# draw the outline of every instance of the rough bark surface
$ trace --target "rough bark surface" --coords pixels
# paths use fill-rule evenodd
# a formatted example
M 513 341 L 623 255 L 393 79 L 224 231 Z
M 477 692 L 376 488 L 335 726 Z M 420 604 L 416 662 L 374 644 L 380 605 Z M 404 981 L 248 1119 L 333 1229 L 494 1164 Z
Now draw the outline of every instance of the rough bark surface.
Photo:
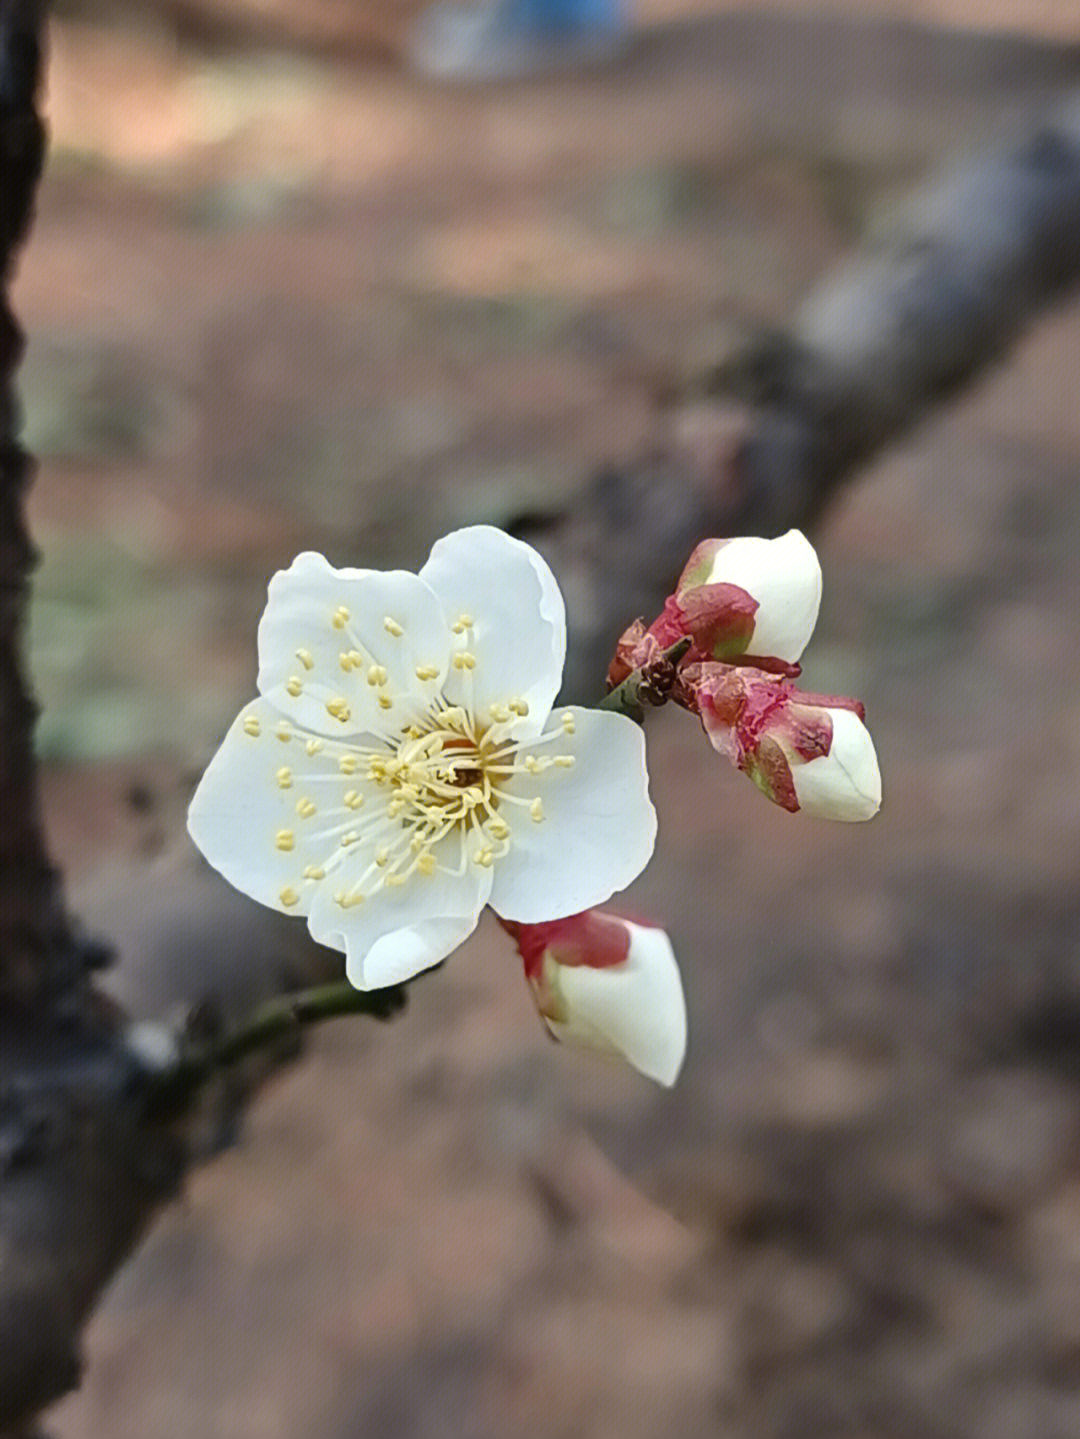
M 23 492 L 30 476 L 30 461 L 17 443 L 18 407 L 13 380 L 24 342 L 5 298 L 15 253 L 28 225 L 44 152 L 44 130 L 34 107 L 41 59 L 41 6 L 28 0 L 4 0 L 0 7 L 0 284 L 0 538 L 0 813 L 5 818 L 0 830 L 0 1014 L 33 1006 L 44 988 L 71 977 L 63 972 L 71 947 L 57 875 L 49 863 L 42 832 L 32 746 L 35 711 L 25 679 L 20 645 L 27 594 L 27 578 L 34 557 L 22 511 Z

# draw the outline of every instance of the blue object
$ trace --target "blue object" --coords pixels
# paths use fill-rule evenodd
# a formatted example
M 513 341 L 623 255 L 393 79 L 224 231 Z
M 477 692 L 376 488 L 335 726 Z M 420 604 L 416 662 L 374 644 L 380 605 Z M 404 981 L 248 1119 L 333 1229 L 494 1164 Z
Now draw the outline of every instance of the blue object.
M 414 31 L 409 48 L 413 66 L 426 74 L 446 79 L 477 80 L 520 77 L 610 62 L 624 49 L 628 26 L 619 0 L 481 0 L 474 4 L 446 0 L 425 12 Z

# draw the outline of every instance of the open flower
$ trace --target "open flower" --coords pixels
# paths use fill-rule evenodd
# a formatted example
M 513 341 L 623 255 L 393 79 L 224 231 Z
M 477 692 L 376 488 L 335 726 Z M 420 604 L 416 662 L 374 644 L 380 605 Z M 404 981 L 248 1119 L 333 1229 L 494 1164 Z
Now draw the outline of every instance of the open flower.
M 345 952 L 347 978 L 360 989 L 402 981 L 443 959 L 472 932 L 486 903 L 507 919 L 531 923 L 574 913 L 602 901 L 634 879 L 652 855 L 657 820 L 648 796 L 642 733 L 623 715 L 571 707 L 552 713 L 564 663 L 566 629 L 562 596 L 548 567 L 532 548 L 489 526 L 459 530 L 438 542 L 420 573 L 333 568 L 320 554 L 305 553 L 272 579 L 258 636 L 260 697 L 243 708 L 200 782 L 187 818 L 191 835 L 208 860 L 239 890 L 283 912 L 304 915 L 314 939 Z
M 686 1010 L 680 975 L 669 938 L 662 929 L 594 910 L 551 922 L 505 926 L 515 937 L 537 1008 L 551 1035 L 561 1041 L 620 1056 L 645 1075 L 669 1087 L 675 1082 L 685 1054 L 687 1033 Z

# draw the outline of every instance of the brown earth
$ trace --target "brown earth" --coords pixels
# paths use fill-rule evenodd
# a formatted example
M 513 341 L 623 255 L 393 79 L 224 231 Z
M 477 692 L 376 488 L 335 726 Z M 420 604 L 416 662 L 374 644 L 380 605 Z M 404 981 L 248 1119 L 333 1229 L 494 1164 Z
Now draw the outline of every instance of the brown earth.
M 685 715 L 650 720 L 651 772 L 662 825 L 657 855 L 630 902 L 669 924 L 683 964 L 693 1025 L 689 1064 L 673 1093 L 545 1042 L 504 939 L 487 924 L 388 1027 L 337 1024 L 259 1098 L 237 1143 L 200 1171 L 117 1281 L 88 1334 L 86 1383 L 51 1416 L 56 1439 L 654 1439 L 1065 1439 L 1080 1430 L 1080 830 L 1079 307 L 1051 316 L 993 379 L 862 477 L 819 534 L 827 601 L 805 668 L 809 685 L 865 699 L 886 775 L 886 810 L 871 827 L 825 828 L 776 811 L 714 757 Z M 573 496 L 593 466 L 648 439 L 657 397 L 752 328 L 777 322 L 936 160 L 1077 77 L 1075 6 L 974 0 L 750 8 L 658 0 L 641 8 L 638 47 L 612 72 L 460 92 L 419 82 L 391 64 L 411 12 L 395 5 L 364 12 L 386 44 L 292 49 L 179 43 L 166 21 L 111 30 L 73 19 L 56 26 L 51 87 L 54 156 L 15 297 L 31 337 L 25 377 L 28 437 L 44 459 L 31 507 L 44 549 L 32 633 L 52 833 L 87 921 L 122 941 L 114 987 L 144 1014 L 182 994 L 193 955 L 218 951 L 226 1003 L 242 1004 L 248 964 L 299 944 L 197 869 L 181 824 L 190 781 L 254 682 L 253 636 L 267 575 L 303 545 L 341 562 L 418 565 L 435 535 L 466 519 L 502 520 Z

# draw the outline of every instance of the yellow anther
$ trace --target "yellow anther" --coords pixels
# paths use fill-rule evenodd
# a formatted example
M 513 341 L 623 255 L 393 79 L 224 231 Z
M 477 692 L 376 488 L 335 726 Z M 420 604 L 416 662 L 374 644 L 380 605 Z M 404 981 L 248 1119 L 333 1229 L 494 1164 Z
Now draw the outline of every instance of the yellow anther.
M 350 617 L 350 611 L 344 606 L 339 606 L 334 613 L 332 620 L 332 624 L 335 629 L 341 631 L 349 621 Z
M 465 629 L 471 629 L 475 622 L 473 616 L 468 613 L 463 613 L 459 615 L 457 622 Z
M 307 865 L 303 872 L 303 878 L 310 880 L 317 881 L 325 878 L 325 870 L 319 866 Z
M 453 667 L 458 670 L 473 670 L 476 666 L 476 658 L 471 652 L 465 651 L 458 651 L 453 657 Z
M 464 633 L 466 628 L 462 622 L 458 620 L 451 625 L 451 629 L 453 633 L 459 635 Z
M 296 811 L 301 818 L 309 818 L 315 815 L 317 811 L 316 804 L 309 798 L 303 798 L 297 802 Z
M 280 726 L 276 731 L 276 738 L 283 743 L 290 742 L 293 733 L 285 726 Z
M 313 756 L 320 752 L 324 747 L 322 740 L 315 738 L 309 738 L 306 743 L 306 750 L 309 756 Z
M 341 908 L 356 907 L 364 902 L 365 897 L 362 892 L 356 890 L 349 892 L 343 890 L 335 891 L 334 900 Z
M 374 857 L 376 865 L 380 867 L 385 867 L 389 859 L 389 848 L 385 846 L 381 846 L 376 852 Z
M 502 819 L 496 817 L 491 820 L 487 826 L 489 834 L 497 840 L 503 840 L 507 838 L 510 832 L 509 827 Z
M 576 761 L 575 757 L 571 755 L 558 755 L 553 757 L 552 761 L 555 766 L 567 769 L 571 768 L 575 765 Z
M 435 874 L 437 867 L 437 863 L 434 855 L 429 851 L 420 854 L 416 862 L 416 867 L 419 872 L 427 877 Z
M 478 851 L 473 857 L 474 861 L 478 866 L 488 868 L 492 867 L 493 863 L 493 851 L 489 848 L 485 847 Z
M 285 886 L 279 893 L 279 900 L 282 905 L 286 907 L 291 907 L 296 905 L 299 901 L 299 895 L 295 889 L 291 886 Z
M 342 847 L 347 847 L 357 842 L 359 838 L 359 834 L 354 831 L 346 831 L 341 837 L 339 842 Z
M 415 835 L 410 842 L 410 849 L 415 854 L 421 853 L 425 847 L 425 839 L 419 835 Z
M 530 815 L 532 820 L 537 823 L 541 822 L 544 818 L 543 804 L 541 798 L 537 797 L 532 802 L 530 806 Z
M 295 845 L 295 835 L 291 830 L 283 829 L 277 832 L 275 843 L 277 850 L 288 852 L 292 850 Z
M 353 668 L 354 663 L 350 652 L 339 652 L 339 665 L 342 671 L 349 673 Z
M 393 637 L 401 637 L 404 632 L 403 628 L 400 623 L 395 620 L 390 616 L 386 616 L 383 621 L 384 629 Z
M 389 802 L 387 806 L 387 814 L 389 818 L 397 818 L 406 807 L 406 802 L 402 797 L 395 795 Z
M 283 789 L 287 789 L 291 787 L 292 783 L 292 770 L 287 766 L 282 766 L 276 772 L 276 780 L 278 785 Z
M 325 706 L 328 713 L 340 722 L 345 723 L 351 718 L 351 712 L 346 700 L 342 697 L 338 696 L 327 702 Z
M 408 737 L 414 740 L 417 740 L 423 737 L 423 732 L 419 727 L 414 724 L 409 726 L 405 732 Z
M 524 765 L 527 772 L 534 775 L 540 773 L 543 767 L 540 759 L 533 755 L 526 755 L 523 760 Z
M 429 681 L 437 678 L 439 671 L 437 666 L 431 665 L 421 665 L 416 667 L 415 673 L 417 678 L 422 681 Z
M 301 648 L 296 651 L 296 657 L 300 662 L 304 669 L 308 671 L 312 670 L 314 666 L 314 659 L 311 653 L 305 648 Z
M 520 717 L 526 717 L 529 713 L 529 706 L 527 702 L 521 699 L 517 699 L 509 702 L 508 707 L 512 712 Z
M 492 718 L 495 722 L 502 723 L 509 721 L 511 717 L 512 711 L 510 707 L 504 704 L 498 703 L 494 703 L 489 707 Z
M 250 715 L 245 718 L 243 725 L 244 732 L 251 737 L 259 737 L 261 730 L 260 720 L 255 715 Z
M 406 876 L 399 873 L 393 873 L 385 876 L 384 882 L 387 887 L 398 887 L 406 884 Z
M 384 710 L 388 710 L 392 708 L 393 702 L 390 696 L 384 691 L 378 694 L 377 700 L 379 707 Z
M 347 808 L 351 810 L 357 810 L 364 804 L 364 795 L 355 789 L 351 789 L 344 794 L 344 803 Z
M 295 676 L 291 676 L 287 682 L 286 687 L 286 691 L 291 697 L 296 698 L 301 695 L 303 686 L 299 677 Z
M 563 730 L 567 735 L 571 735 L 575 733 L 576 727 L 574 715 L 569 711 L 565 711 L 561 717 L 561 725 Z
M 341 773 L 348 775 L 354 775 L 358 766 L 358 761 L 355 755 L 347 754 L 339 757 L 339 769 Z

